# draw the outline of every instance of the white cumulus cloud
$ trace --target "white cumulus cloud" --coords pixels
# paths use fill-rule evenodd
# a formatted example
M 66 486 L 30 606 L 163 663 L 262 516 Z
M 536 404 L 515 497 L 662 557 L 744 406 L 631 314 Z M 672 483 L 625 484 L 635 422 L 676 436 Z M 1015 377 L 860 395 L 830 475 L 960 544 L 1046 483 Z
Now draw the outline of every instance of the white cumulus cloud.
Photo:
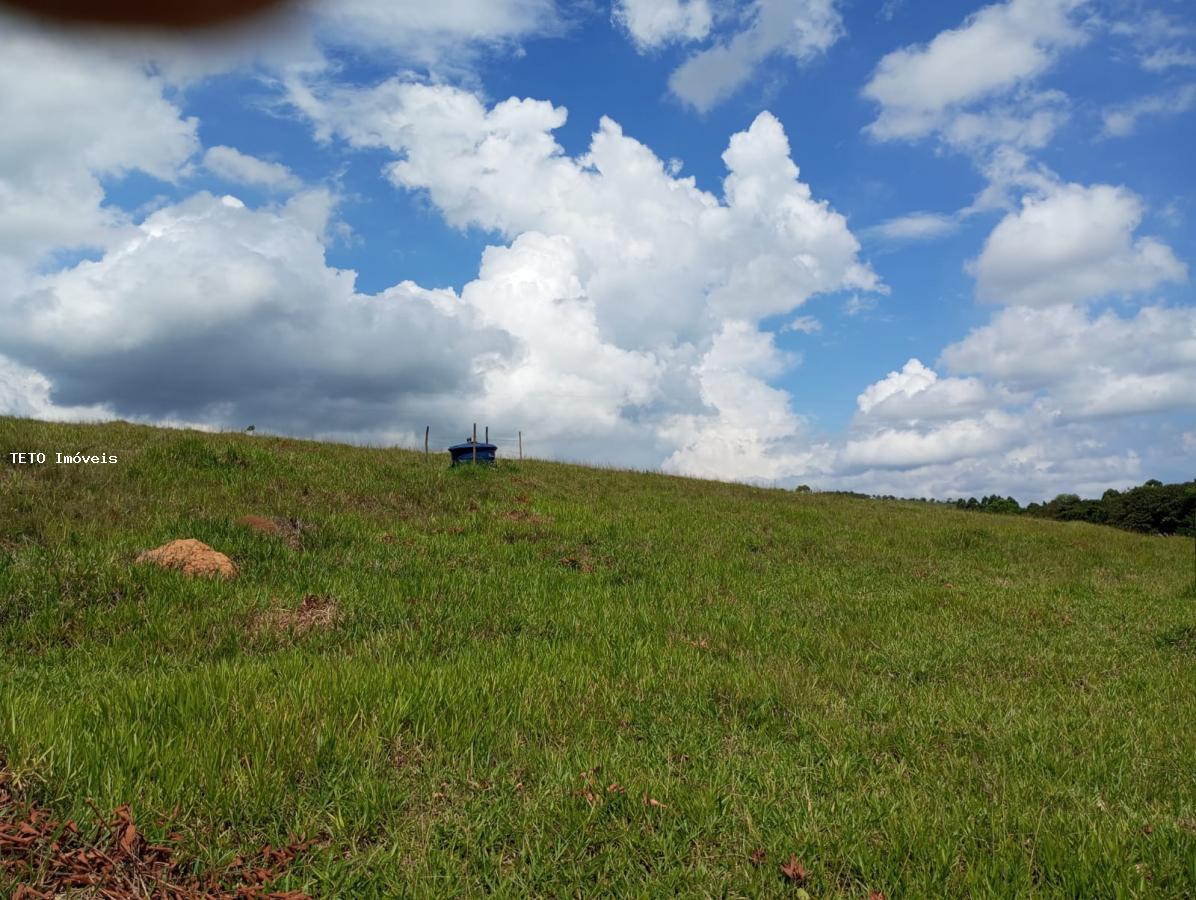
M 137 171 L 165 180 L 176 180 L 197 148 L 196 123 L 164 96 L 164 79 L 101 44 L 64 42 L 48 30 L 0 21 L 0 210 L 0 296 L 10 289 L 18 271 L 35 265 L 54 249 L 103 246 L 129 218 L 120 210 L 106 204 L 101 178 Z
M 994 379 L 1016 391 L 1043 392 L 1045 406 L 1061 417 L 1070 420 L 1140 414 L 1196 406 L 1196 309 L 1185 307 L 1145 306 L 1129 318 L 1108 310 L 1095 316 L 1077 305 L 1042 308 L 1014 307 L 1002 310 L 991 321 L 945 349 L 941 357 L 950 369 Z
M 1108 296 L 1130 294 L 1149 290 L 1164 282 L 1179 282 L 1187 279 L 1186 267 L 1166 244 L 1154 238 L 1134 236 L 1143 216 L 1142 200 L 1125 188 L 1102 184 L 1087 186 L 1068 184 L 1051 189 L 1046 195 L 1025 197 L 1020 209 L 1007 215 L 990 234 L 979 257 L 969 266 L 976 278 L 979 299 L 1000 304 L 1036 306 L 1077 303 Z
M 728 170 L 721 198 L 697 188 L 693 179 L 676 177 L 650 149 L 627 135 L 612 119 L 602 119 L 586 153 L 576 158 L 566 156 L 551 134 L 565 122 L 566 110 L 543 101 L 511 98 L 487 109 L 474 95 L 457 90 L 393 80 L 369 91 L 338 91 L 304 100 L 322 130 L 339 132 L 355 145 L 393 149 L 398 159 L 386 170 L 395 186 L 424 192 L 450 223 L 462 227 L 473 225 L 513 238 L 528 230 L 569 237 L 577 254 L 579 271 L 605 336 L 626 346 L 650 346 L 661 341 L 690 341 L 710 335 L 725 318 L 754 320 L 794 309 L 814 294 L 847 289 L 880 290 L 880 280 L 858 257 L 860 247 L 842 215 L 814 197 L 790 157 L 788 140 L 778 119 L 762 112 L 747 130 L 732 136 L 723 158 Z
M 649 50 L 671 42 L 695 41 L 705 38 L 710 31 L 713 19 L 708 0 L 616 0 L 613 10 L 614 18 L 628 33 L 641 51 Z
M 72 407 L 103 405 L 123 415 L 231 424 L 247 421 L 302 433 L 343 431 L 374 435 L 405 419 L 430 398 L 456 397 L 478 359 L 511 351 L 511 337 L 481 322 L 450 292 L 425 290 L 407 281 L 371 297 L 354 291 L 354 273 L 327 267 L 318 229 L 283 210 L 251 209 L 235 198 L 202 194 L 155 212 L 100 259 L 36 279 L 23 294 L 0 308 L 0 352 L 49 379 L 53 403 Z
M 879 117 L 868 127 L 871 134 L 880 139 L 916 139 L 946 126 L 954 115 L 972 104 L 1024 85 L 1052 66 L 1059 49 L 1084 42 L 1084 33 L 1070 16 L 1082 0 L 1011 0 L 983 8 L 967 18 L 959 28 L 941 32 L 925 45 L 910 46 L 889 53 L 880 61 L 863 94 L 881 106 Z
M 463 417 L 512 423 L 534 436 L 538 452 L 584 458 L 601 439 L 605 460 L 735 478 L 781 475 L 812 459 L 788 393 L 769 384 L 793 361 L 776 351 L 759 320 L 795 310 L 816 293 L 882 290 L 845 221 L 801 181 L 780 121 L 766 113 L 728 141 L 722 196 L 701 190 L 607 118 L 600 122 L 586 153 L 571 158 L 552 138 L 566 111 L 543 101 L 513 99 L 488 107 L 467 91 L 395 80 L 370 90 L 313 89 L 302 98 L 327 134 L 394 153 L 385 173 L 399 190 L 422 192 L 452 225 L 487 229 L 495 237 L 463 291 L 428 290 L 406 281 L 371 296 L 356 291 L 354 273 L 328 266 L 323 243 L 336 199 L 323 189 L 301 191 L 284 203 L 253 207 L 232 196 L 196 195 L 108 233 L 101 255 L 46 274 L 29 273 L 0 306 L 0 352 L 42 381 L 23 380 L 22 395 L 64 409 L 98 407 L 128 417 L 259 427 L 296 433 L 385 440 L 421 421 L 447 427 Z M 290 184 L 287 174 L 235 152 L 218 150 L 204 161 L 249 181 Z M 735 450 L 710 457 L 730 440 Z

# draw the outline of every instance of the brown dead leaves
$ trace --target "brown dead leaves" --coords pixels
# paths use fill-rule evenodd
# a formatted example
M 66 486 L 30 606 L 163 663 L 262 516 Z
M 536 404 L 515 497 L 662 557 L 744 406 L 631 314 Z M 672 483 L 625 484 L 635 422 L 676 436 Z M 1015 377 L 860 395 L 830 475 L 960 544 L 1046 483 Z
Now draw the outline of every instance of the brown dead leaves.
M 47 900 L 52 897 L 73 896 L 125 900 L 144 898 L 163 900 L 303 900 L 308 896 L 299 891 L 271 892 L 267 886 L 313 846 L 311 841 L 294 841 L 279 849 L 266 844 L 251 856 L 236 858 L 228 867 L 195 874 L 190 863 L 175 856 L 181 835 L 173 831 L 164 843 L 151 843 L 137 826 L 129 806 L 121 806 L 106 817 L 95 811 L 100 824 L 87 836 L 73 821 L 61 822 L 45 809 L 19 800 L 9 789 L 10 775 L 0 770 L 0 873 L 15 886 L 14 900 Z
M 582 781 L 582 785 L 576 793 L 584 799 L 589 806 L 593 807 L 605 802 L 610 798 L 627 794 L 626 788 L 620 783 L 616 781 L 608 783 L 604 788 L 598 778 L 601 767 L 595 767 L 594 769 L 582 771 L 578 776 Z M 667 805 L 645 793 L 641 795 L 643 804 L 648 807 L 660 809 L 667 809 Z
M 786 862 L 780 864 L 780 872 L 784 878 L 799 885 L 804 884 L 808 878 L 808 872 L 805 867 L 803 861 L 798 859 L 795 854 L 791 854 Z
M 592 808 L 599 803 L 601 790 L 596 778 L 599 768 L 582 771 L 579 775 L 583 783 L 578 792 Z
M 333 627 L 342 621 L 344 615 L 333 597 L 310 594 L 305 596 L 298 607 L 294 609 L 277 607 L 258 614 L 253 620 L 250 630 L 256 635 L 287 633 L 294 635 L 303 635 L 315 629 L 324 629 Z

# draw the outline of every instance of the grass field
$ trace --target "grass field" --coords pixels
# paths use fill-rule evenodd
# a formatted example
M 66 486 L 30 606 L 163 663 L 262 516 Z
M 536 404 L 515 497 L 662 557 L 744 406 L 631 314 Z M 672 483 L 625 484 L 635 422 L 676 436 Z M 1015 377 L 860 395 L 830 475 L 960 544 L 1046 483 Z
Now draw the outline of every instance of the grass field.
M 0 757 L 25 797 L 82 823 L 127 802 L 152 835 L 156 816 L 169 813 L 196 867 L 218 866 L 258 845 L 304 834 L 318 841 L 272 885 L 318 896 L 785 896 L 804 889 L 811 897 L 1196 897 L 1196 611 L 1192 541 L 1142 536 L 1104 528 L 536 462 L 504 462 L 494 470 L 449 470 L 442 455 L 125 426 L 70 426 L 0 419 Z M 229 555 L 242 571 L 235 581 L 205 581 L 133 563 L 138 551 L 189 536 Z M 9 451 L 117 453 L 117 465 L 10 466 Z M 256 532 L 235 522 L 247 513 L 296 521 L 295 541 Z M 313 595 L 337 614 L 294 628 L 285 614 Z M 779 870 L 793 855 L 808 873 L 801 884 Z

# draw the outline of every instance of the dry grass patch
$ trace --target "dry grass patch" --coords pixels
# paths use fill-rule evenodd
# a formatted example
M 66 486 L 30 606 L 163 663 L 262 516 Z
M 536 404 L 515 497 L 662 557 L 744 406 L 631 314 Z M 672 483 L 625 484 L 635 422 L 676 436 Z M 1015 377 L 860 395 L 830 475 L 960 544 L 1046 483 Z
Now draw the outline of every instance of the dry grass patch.
M 334 598 L 310 594 L 305 596 L 297 608 L 277 607 L 258 614 L 254 619 L 250 630 L 256 635 L 289 633 L 295 635 L 305 634 L 315 629 L 325 629 L 333 627 L 343 621 L 343 614 Z
M 511 521 L 529 524 L 547 524 L 553 521 L 551 517 L 540 515 L 530 510 L 520 509 L 513 509 L 506 512 L 499 514 L 501 517 Z

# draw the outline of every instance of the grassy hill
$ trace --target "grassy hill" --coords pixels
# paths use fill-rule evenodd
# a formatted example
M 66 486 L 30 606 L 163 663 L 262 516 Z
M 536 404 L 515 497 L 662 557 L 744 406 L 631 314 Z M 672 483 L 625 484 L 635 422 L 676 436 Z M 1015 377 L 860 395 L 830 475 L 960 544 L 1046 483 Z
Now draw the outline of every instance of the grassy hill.
M 13 796 L 84 824 L 126 802 L 148 839 L 174 839 L 197 872 L 300 834 L 315 841 L 271 885 L 318 895 L 702 896 L 927 897 L 952 896 L 1193 896 L 1196 892 L 1196 617 L 1191 540 L 1146 537 L 1111 529 L 536 462 L 503 463 L 493 471 L 449 470 L 442 455 L 126 426 L 71 426 L 0 418 L 0 758 Z M 234 581 L 206 581 L 133 563 L 138 553 L 176 538 L 198 538 L 232 558 L 242 574 Z M 114 465 L 52 465 L 54 453 L 117 454 Z M 278 520 L 281 534 L 263 534 L 236 522 L 247 514 Z M 51 465 L 11 466 L 9 451 L 46 451 Z M 0 896 L 16 883 L 0 873 Z

